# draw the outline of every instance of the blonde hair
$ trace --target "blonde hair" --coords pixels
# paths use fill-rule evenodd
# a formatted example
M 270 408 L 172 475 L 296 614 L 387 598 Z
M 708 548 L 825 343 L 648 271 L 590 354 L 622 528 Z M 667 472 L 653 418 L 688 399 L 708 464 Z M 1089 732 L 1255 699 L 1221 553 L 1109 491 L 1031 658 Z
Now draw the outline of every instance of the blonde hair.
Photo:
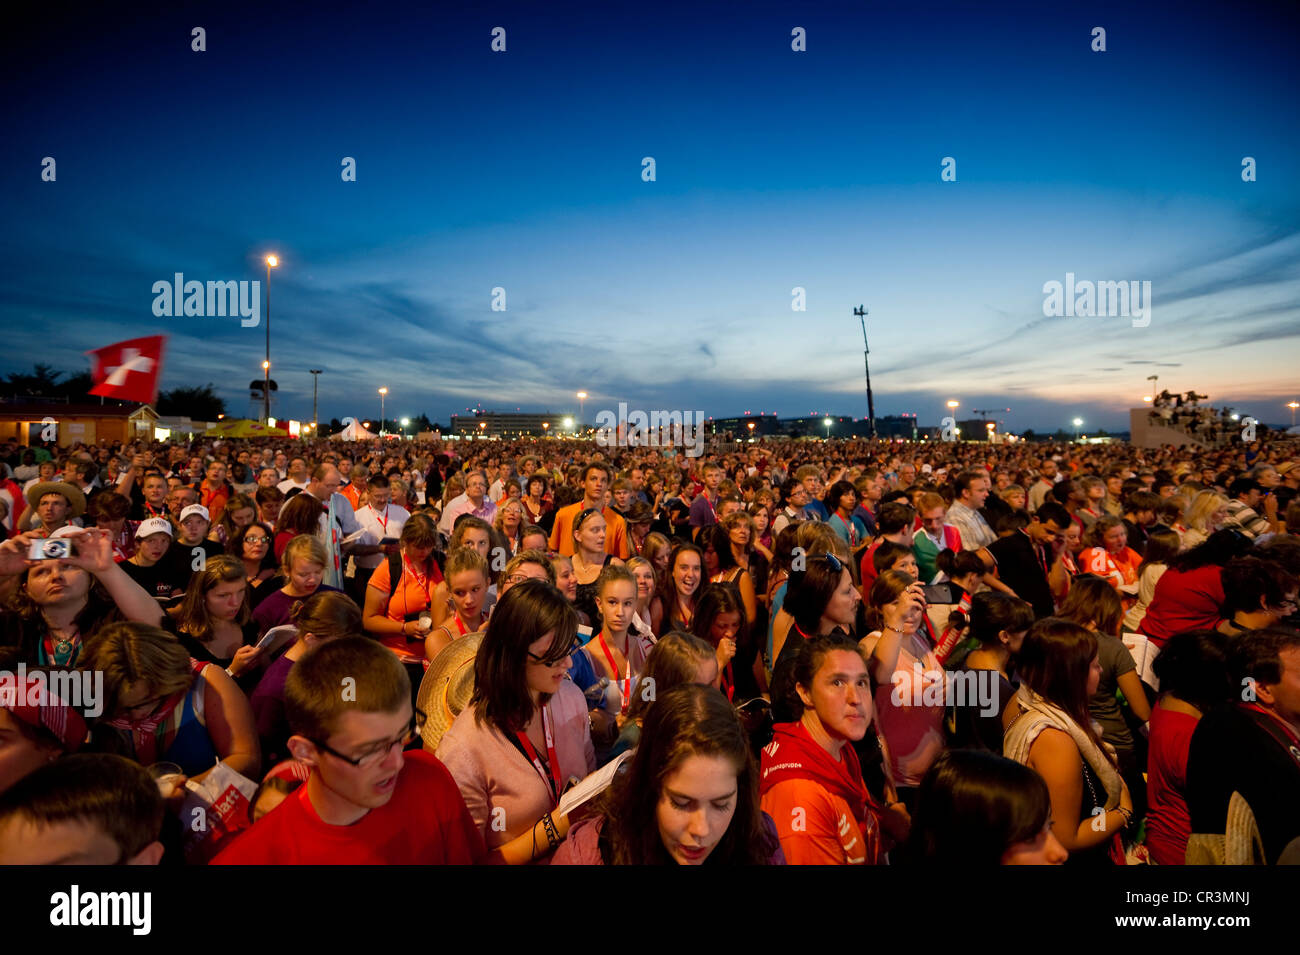
M 1184 520 L 1188 528 L 1197 530 L 1207 534 L 1211 532 L 1209 521 L 1215 512 L 1227 506 L 1229 502 L 1226 497 L 1211 490 L 1202 490 L 1196 494 L 1186 508 Z
M 323 568 L 328 564 L 328 553 L 322 542 L 315 535 L 301 534 L 290 540 L 285 549 L 281 561 L 281 569 L 286 576 L 290 574 L 295 560 L 302 559 L 317 564 Z

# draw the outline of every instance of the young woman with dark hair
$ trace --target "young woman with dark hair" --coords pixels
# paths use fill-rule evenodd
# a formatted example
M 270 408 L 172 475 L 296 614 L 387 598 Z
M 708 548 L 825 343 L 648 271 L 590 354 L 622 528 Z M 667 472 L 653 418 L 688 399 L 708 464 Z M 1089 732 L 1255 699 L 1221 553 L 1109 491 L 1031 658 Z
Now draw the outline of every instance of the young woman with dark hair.
M 1150 717 L 1150 705 L 1132 655 L 1120 640 L 1123 611 L 1120 599 L 1108 581 L 1087 573 L 1075 578 L 1070 591 L 1059 612 L 1060 618 L 1072 621 L 1095 633 L 1098 643 L 1098 654 L 1101 673 L 1098 688 L 1089 701 L 1091 716 L 1102 726 L 1102 738 L 1114 748 L 1119 766 L 1128 779 L 1139 810 L 1145 807 L 1139 787 L 1141 755 L 1115 692 L 1121 691 L 1137 723 L 1145 723 Z
M 954 867 L 982 868 L 995 865 L 1060 865 L 1069 857 L 1053 831 L 1049 790 L 1037 772 L 992 752 L 955 750 L 943 753 L 921 782 L 905 860 L 910 864 L 949 872 Z
M 515 865 L 546 857 L 569 832 L 569 819 L 556 812 L 561 796 L 572 779 L 587 776 L 596 766 L 585 697 L 567 677 L 577 628 L 576 612 L 558 589 L 543 580 L 526 580 L 511 586 L 497 604 L 474 660 L 475 687 L 471 700 L 439 742 L 436 754 L 451 773 L 494 859 Z
M 1123 848 L 1119 833 L 1132 822 L 1133 804 L 1110 747 L 1103 742 L 1089 710 L 1089 699 L 1096 691 L 1101 676 L 1096 635 L 1078 624 L 1057 618 L 1045 618 L 1036 622 L 1024 639 L 1016 664 L 1023 681 L 1015 699 L 1016 713 L 1005 734 L 1004 755 L 1031 768 L 1043 778 L 1051 795 L 1053 831 L 1075 865 L 1123 864 Z
M 714 648 L 719 667 L 719 681 L 716 685 L 731 701 L 737 699 L 737 674 L 732 665 L 745 623 L 745 609 L 735 585 L 727 583 L 709 583 L 701 591 L 692 627 L 694 635 L 709 642 Z M 755 694 L 749 691 L 753 680 L 741 680 L 745 687 L 740 699 L 751 699 Z
M 622 565 L 622 560 L 606 552 L 607 523 L 602 513 L 593 507 L 582 510 L 573 518 L 572 531 L 574 542 L 572 564 L 577 583 L 575 606 L 594 622 L 597 617 L 597 582 L 604 568 L 610 565 Z
M 995 682 L 997 713 L 987 713 L 984 707 L 966 706 L 957 709 L 956 729 L 954 745 L 960 748 L 978 748 L 1001 754 L 1003 745 L 1004 719 L 1016 691 L 1019 681 L 1013 681 L 1013 662 L 1027 632 L 1034 622 L 1032 606 L 1025 601 L 993 591 L 984 591 L 974 595 L 971 603 L 969 632 L 979 645 L 964 658 L 963 669 L 967 671 L 983 671 L 991 673 Z
M 872 719 L 872 689 L 866 663 L 854 639 L 839 632 L 802 640 L 793 670 L 795 721 L 776 723 L 772 744 L 763 748 L 760 790 L 763 808 L 776 822 L 783 850 L 790 864 L 882 864 L 885 851 L 880 812 L 867 788 L 853 744 L 865 738 Z
M 668 571 L 660 581 L 660 595 L 665 614 L 662 629 L 691 632 L 703 576 L 704 558 L 702 549 L 693 543 L 683 542 L 674 546 L 669 557 Z
M 1213 629 L 1180 633 L 1170 639 L 1152 665 L 1161 687 L 1161 694 L 1151 713 L 1147 770 L 1148 807 L 1145 845 L 1157 865 L 1183 865 L 1192 823 L 1187 803 L 1187 763 L 1192 736 L 1203 714 L 1216 705 L 1231 701 L 1238 690 L 1231 679 L 1228 655 L 1231 638 Z
M 320 527 L 320 517 L 326 513 L 325 507 L 310 494 L 300 493 L 285 503 L 279 513 L 275 527 L 274 552 L 277 559 L 282 558 L 285 549 L 290 541 L 295 537 L 303 535 L 316 535 Z
M 237 529 L 227 543 L 227 554 L 241 561 L 245 569 L 245 576 L 250 588 L 250 603 L 263 583 L 276 575 L 277 566 L 272 547 L 274 532 L 266 523 L 254 521 Z
M 822 502 L 830 516 L 828 522 L 834 532 L 849 546 L 850 550 L 856 550 L 861 542 L 852 515 L 858 504 L 858 494 L 852 483 L 845 480 L 839 480 L 833 483 Z
M 577 825 L 554 859 L 554 864 L 681 865 L 764 865 L 785 863 L 772 821 L 760 808 L 755 769 L 744 730 L 733 708 L 716 689 L 687 683 L 660 694 L 645 718 L 640 742 L 625 774 L 618 777 L 602 800 L 599 814 Z
M 774 665 L 771 685 L 772 717 L 777 723 L 792 722 L 798 718 L 799 707 L 795 684 L 795 664 L 805 642 L 818 635 L 826 635 L 838 630 L 849 636 L 853 634 L 860 597 L 848 566 L 832 553 L 806 557 L 804 569 L 791 572 L 783 604 L 785 610 L 794 619 L 789 634 Z

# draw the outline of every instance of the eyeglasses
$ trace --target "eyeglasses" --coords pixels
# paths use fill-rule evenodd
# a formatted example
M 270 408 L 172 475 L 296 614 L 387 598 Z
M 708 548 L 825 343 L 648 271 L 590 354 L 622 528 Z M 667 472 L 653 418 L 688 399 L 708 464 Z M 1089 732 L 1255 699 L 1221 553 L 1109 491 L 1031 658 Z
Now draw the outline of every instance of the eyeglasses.
M 322 741 L 312 739 L 311 741 L 321 750 L 357 768 L 371 768 L 385 758 L 395 746 L 405 747 L 418 738 L 427 719 L 426 714 L 417 708 L 406 730 L 399 738 L 374 746 L 357 758 L 349 757 L 335 750 Z
M 244 538 L 245 543 L 256 544 L 264 544 L 269 543 L 270 538 L 266 536 L 251 536 L 251 535 Z
M 558 658 L 549 659 L 543 656 L 539 656 L 528 651 L 527 655 L 534 662 L 542 666 L 550 668 L 556 668 L 571 656 L 579 651 L 582 647 L 581 643 L 575 636 L 575 638 L 563 655 Z

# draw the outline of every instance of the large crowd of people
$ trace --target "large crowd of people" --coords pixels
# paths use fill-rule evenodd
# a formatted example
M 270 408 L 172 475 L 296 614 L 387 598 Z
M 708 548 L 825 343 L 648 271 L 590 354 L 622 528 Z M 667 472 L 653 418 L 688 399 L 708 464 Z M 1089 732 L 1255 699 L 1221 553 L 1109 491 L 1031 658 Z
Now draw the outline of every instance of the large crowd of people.
M 871 865 L 1288 863 L 1300 858 L 1300 441 L 1144 450 L 1128 445 L 769 439 L 709 445 L 695 458 L 681 448 L 609 447 L 590 440 L 338 441 L 196 439 L 190 442 L 0 447 L 0 863 L 295 864 L 866 864 Z M 198 806 L 212 823 L 197 833 L 187 823 Z

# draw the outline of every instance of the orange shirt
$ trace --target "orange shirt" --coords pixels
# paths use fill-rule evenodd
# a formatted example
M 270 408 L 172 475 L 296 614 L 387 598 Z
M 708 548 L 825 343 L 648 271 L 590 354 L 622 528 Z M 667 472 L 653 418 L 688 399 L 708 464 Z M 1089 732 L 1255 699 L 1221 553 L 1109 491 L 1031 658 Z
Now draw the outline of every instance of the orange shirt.
M 855 819 L 848 802 L 812 779 L 791 779 L 776 784 L 761 797 L 761 808 L 774 820 L 782 849 L 788 865 L 865 865 L 871 853 L 866 835 Z
M 573 525 L 577 516 L 583 509 L 583 502 L 581 501 L 557 510 L 549 545 L 551 550 L 565 556 L 572 556 L 575 551 L 575 541 L 573 535 Z M 625 520 L 611 508 L 607 507 L 601 512 L 607 523 L 605 547 L 606 553 L 625 560 L 631 556 Z
M 395 592 L 390 593 L 393 589 L 388 563 L 386 559 L 375 570 L 367 585 L 389 596 L 385 616 L 394 621 L 405 621 L 410 614 L 420 612 L 430 607 L 434 591 L 443 578 L 436 564 L 431 562 L 432 572 L 422 583 L 408 562 Z M 404 662 L 420 662 L 424 660 L 424 639 L 412 640 L 401 634 L 383 634 L 379 636 L 380 642 L 389 648 Z

